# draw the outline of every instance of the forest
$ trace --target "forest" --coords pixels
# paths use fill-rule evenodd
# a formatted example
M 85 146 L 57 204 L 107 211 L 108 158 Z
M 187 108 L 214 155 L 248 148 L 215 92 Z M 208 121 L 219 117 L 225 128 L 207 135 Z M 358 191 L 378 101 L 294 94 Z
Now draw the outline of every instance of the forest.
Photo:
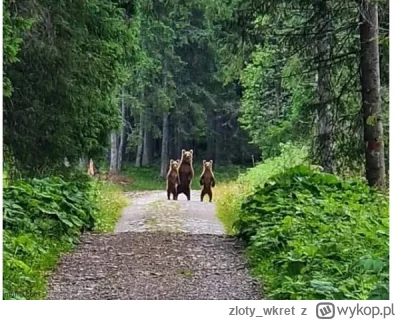
M 203 159 L 213 160 L 217 184 L 214 191 L 217 215 L 229 233 L 243 240 L 253 275 L 261 279 L 268 299 L 389 299 L 389 0 L 334 1 L 330 0 L 261 1 L 257 0 L 199 0 L 189 1 L 149 0 L 35 0 L 3 0 L 3 260 L 4 280 L 3 297 L 22 299 L 45 298 L 46 278 L 62 254 L 78 246 L 81 231 L 108 232 L 113 229 L 122 209 L 127 204 L 126 191 L 164 190 L 170 159 L 180 159 L 182 149 L 194 150 L 195 176 L 200 174 Z M 98 178 L 87 177 L 87 169 L 91 158 L 97 167 Z M 200 189 L 197 177 L 191 188 Z

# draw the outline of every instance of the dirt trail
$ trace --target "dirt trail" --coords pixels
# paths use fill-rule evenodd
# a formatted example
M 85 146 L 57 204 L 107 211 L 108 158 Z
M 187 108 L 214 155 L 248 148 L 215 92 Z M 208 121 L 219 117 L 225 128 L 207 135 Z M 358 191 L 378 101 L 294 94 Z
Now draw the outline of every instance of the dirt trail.
M 189 300 L 218 299 L 260 299 L 259 285 L 249 275 L 242 256 L 240 243 L 233 238 L 224 236 L 224 229 L 216 217 L 214 203 L 199 202 L 199 191 L 192 191 L 192 201 L 187 201 L 183 194 L 178 201 L 166 201 L 166 192 L 156 191 L 136 195 L 129 206 L 125 208 L 113 234 L 88 234 L 83 237 L 81 244 L 74 253 L 64 256 L 58 268 L 50 279 L 48 299 L 185 299 Z

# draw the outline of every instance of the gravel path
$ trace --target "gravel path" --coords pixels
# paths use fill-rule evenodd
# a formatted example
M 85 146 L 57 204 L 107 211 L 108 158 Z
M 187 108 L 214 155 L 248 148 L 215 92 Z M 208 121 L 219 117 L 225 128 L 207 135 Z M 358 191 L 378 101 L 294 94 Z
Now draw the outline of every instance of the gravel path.
M 216 217 L 214 204 L 209 202 L 199 202 L 200 195 L 200 191 L 192 191 L 192 201 L 187 201 L 185 196 L 181 194 L 177 201 L 166 201 L 166 191 L 149 192 L 145 195 L 139 194 L 133 199 L 133 204 L 125 208 L 121 218 L 116 227 L 115 232 L 127 232 L 131 231 L 136 232 L 154 231 L 175 232 L 181 232 L 193 234 L 224 234 L 224 228 Z
M 133 197 L 132 204 L 125 208 L 113 234 L 87 234 L 83 236 L 81 244 L 74 253 L 66 255 L 61 260 L 58 268 L 49 281 L 48 299 L 119 299 L 208 300 L 215 299 L 224 300 L 261 299 L 259 285 L 249 275 L 244 262 L 241 245 L 236 239 L 223 235 L 224 229 L 216 217 L 214 204 L 199 201 L 199 191 L 194 191 L 190 202 L 181 194 L 178 201 L 166 201 L 166 192 L 156 192 L 137 194 Z

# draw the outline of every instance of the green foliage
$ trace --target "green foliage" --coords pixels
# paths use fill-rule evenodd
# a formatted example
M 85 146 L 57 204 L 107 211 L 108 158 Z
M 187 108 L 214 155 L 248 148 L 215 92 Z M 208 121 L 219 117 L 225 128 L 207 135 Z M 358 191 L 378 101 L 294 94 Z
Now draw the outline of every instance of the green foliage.
M 239 82 L 241 87 L 240 112 L 240 123 L 249 135 L 252 143 L 261 149 L 264 158 L 279 154 L 279 143 L 290 141 L 306 141 L 309 146 L 310 159 L 317 164 L 321 163 L 321 137 L 316 129 L 319 125 L 323 126 L 324 120 L 315 118 L 318 110 L 329 103 L 332 111 L 332 144 L 334 163 L 339 174 L 348 175 L 364 175 L 364 160 L 363 125 L 360 107 L 362 103 L 359 78 L 359 66 L 360 44 L 358 24 L 359 6 L 358 2 L 324 1 L 320 2 L 304 1 L 269 1 L 267 5 L 259 1 L 236 0 L 232 2 L 206 0 L 204 4 L 207 18 L 215 33 L 216 41 L 215 46 L 220 55 L 222 80 L 228 84 Z M 389 38 L 388 15 L 389 1 L 385 0 L 379 4 L 380 42 L 380 69 L 382 97 L 388 89 L 388 42 Z M 383 124 L 387 133 L 388 104 L 383 96 Z M 322 54 L 318 52 L 328 34 L 332 35 L 328 50 Z M 329 84 L 323 86 L 316 76 L 316 74 L 329 74 Z M 323 91 L 329 98 L 321 103 L 319 94 Z M 385 158 L 389 155 L 385 144 Z M 385 143 L 389 138 L 385 132 L 384 139 Z M 331 30 L 326 32 L 328 24 Z
M 95 185 L 94 190 L 94 194 L 98 208 L 95 212 L 94 216 L 95 222 L 94 227 L 94 231 L 99 232 L 112 232 L 119 218 L 123 208 L 129 204 L 128 199 L 124 196 L 122 192 L 122 188 L 116 185 L 105 182 L 100 182 Z
M 279 144 L 287 142 L 306 138 L 310 127 L 308 121 L 310 120 L 305 111 L 312 98 L 312 89 L 307 83 L 307 76 L 301 76 L 301 64 L 297 56 L 287 59 L 283 56 L 278 47 L 269 45 L 264 47 L 257 47 L 253 53 L 251 60 L 241 74 L 241 80 L 244 90 L 244 94 L 241 101 L 241 113 L 240 122 L 252 138 L 252 142 L 260 148 L 264 157 L 269 157 L 279 154 Z
M 46 285 L 44 278 L 45 272 L 55 264 L 61 252 L 71 248 L 77 241 L 81 231 L 93 228 L 95 207 L 92 203 L 90 188 L 90 182 L 86 179 L 76 179 L 72 182 L 68 182 L 59 177 L 53 177 L 40 180 L 36 179 L 16 181 L 4 188 L 3 210 L 3 225 L 4 231 L 3 242 L 4 298 L 37 299 L 43 298 Z
M 17 58 L 5 71 L 14 88 L 13 94 L 4 100 L 4 142 L 15 161 L 15 167 L 32 176 L 60 167 L 65 157 L 72 163 L 76 163 L 81 154 L 87 154 L 91 157 L 102 154 L 108 143 L 110 130 L 119 126 L 119 111 L 117 98 L 121 87 L 129 78 L 129 66 L 134 47 L 133 34 L 123 16 L 123 12 L 114 3 L 97 0 L 72 2 L 48 0 L 41 0 L 34 3 L 27 1 L 14 2 L 9 9 L 14 20 L 35 21 L 30 29 L 23 33 L 22 42 L 18 41 L 20 49 Z M 21 27 L 16 26 L 18 36 L 21 32 Z M 7 47 L 15 46 L 12 41 Z
M 89 178 L 84 176 L 68 182 L 59 177 L 53 177 L 42 179 L 23 180 L 14 182 L 3 190 L 4 200 L 4 208 L 3 223 L 4 229 L 16 232 L 23 230 L 52 237 L 58 237 L 63 234 L 67 234 L 74 236 L 84 230 L 89 230 L 93 227 L 94 221 L 93 215 L 96 209 L 92 203 L 91 185 Z
M 307 146 L 300 147 L 289 142 L 285 144 L 280 144 L 280 155 L 274 157 L 268 158 L 254 167 L 247 170 L 239 175 L 236 181 L 227 181 L 227 183 L 218 184 L 215 190 L 217 209 L 217 215 L 224 225 L 228 234 L 237 234 L 236 223 L 242 202 L 246 200 L 246 197 L 254 191 L 257 187 L 261 186 L 265 183 L 273 176 L 284 171 L 284 170 L 301 164 L 306 163 L 307 153 Z
M 63 252 L 70 250 L 78 243 L 81 232 L 90 230 L 97 231 L 110 231 L 114 225 L 122 207 L 126 204 L 122 196 L 118 194 L 118 189 L 102 184 L 98 185 L 85 175 L 74 174 L 67 179 L 59 177 L 15 181 L 4 187 L 3 212 L 3 272 L 3 298 L 8 299 L 43 299 L 46 294 L 46 279 L 48 274 L 54 267 Z
M 13 90 L 11 82 L 9 78 L 4 74 L 8 73 L 5 71 L 8 66 L 15 62 L 19 61 L 17 56 L 21 46 L 23 40 L 22 37 L 23 33 L 28 30 L 31 26 L 32 20 L 20 18 L 10 14 L 10 5 L 12 5 L 14 1 L 12 0 L 4 0 L 3 3 L 3 97 L 10 97 Z
M 255 271 L 264 281 L 269 299 L 366 299 L 383 298 L 388 295 L 388 286 L 389 238 L 388 198 L 367 186 L 364 182 L 356 180 L 345 181 L 335 176 L 314 171 L 304 166 L 297 166 L 271 178 L 268 182 L 251 193 L 242 204 L 236 226 L 240 237 L 246 242 L 250 259 Z
M 128 104 L 132 112 L 130 119 L 133 125 L 128 134 L 128 153 L 137 152 L 137 146 L 143 143 L 140 135 L 144 129 L 152 141 L 161 139 L 163 116 L 168 113 L 169 150 L 178 155 L 182 146 L 195 144 L 194 149 L 207 148 L 207 157 L 228 162 L 246 157 L 250 160 L 248 138 L 240 128 L 237 119 L 238 101 L 237 86 L 230 84 L 224 87 L 220 72 L 221 66 L 220 54 L 215 45 L 219 36 L 207 22 L 202 1 L 182 3 L 155 1 L 140 1 L 138 8 L 140 12 L 137 35 L 139 39 L 140 53 L 133 69 L 132 85 L 128 88 L 130 97 Z M 227 152 L 233 146 L 240 146 L 237 155 Z M 154 154 L 159 155 L 156 149 Z
M 307 162 L 307 146 L 300 146 L 291 142 L 284 143 L 279 144 L 280 150 L 280 154 L 274 157 L 268 158 L 253 168 L 248 169 L 245 174 L 240 175 L 237 181 L 241 184 L 246 185 L 252 189 L 262 185 L 269 180 L 272 176 L 282 172 L 287 169 Z
M 74 245 L 70 242 L 75 240 L 68 236 L 63 236 L 60 238 L 50 238 L 42 236 L 36 232 L 34 233 L 23 231 L 16 233 L 7 230 L 3 230 L 3 299 L 8 300 L 37 300 L 44 299 L 46 294 L 46 279 L 50 271 L 54 268 L 62 253 L 71 250 Z

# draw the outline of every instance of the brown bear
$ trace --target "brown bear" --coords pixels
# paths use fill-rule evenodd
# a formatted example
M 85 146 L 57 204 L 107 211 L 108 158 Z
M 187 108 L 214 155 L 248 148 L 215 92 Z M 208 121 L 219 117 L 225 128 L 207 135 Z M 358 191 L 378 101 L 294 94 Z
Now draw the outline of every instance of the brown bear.
M 204 160 L 203 161 L 203 171 L 200 177 L 200 184 L 202 187 L 200 198 L 201 201 L 203 201 L 205 195 L 209 195 L 209 201 L 212 202 L 212 196 L 213 196 L 212 192 L 212 188 L 215 187 L 215 179 L 214 174 L 212 168 L 213 160 L 208 161 Z
M 173 197 L 173 200 L 177 200 L 178 195 L 177 190 L 177 188 L 180 182 L 178 170 L 179 164 L 179 160 L 174 161 L 176 160 L 171 159 L 170 161 L 170 165 L 169 170 L 167 174 L 167 197 L 169 201 L 170 199 L 171 193 Z
M 180 182 L 177 189 L 178 195 L 182 193 L 186 195 L 188 201 L 190 201 L 191 191 L 191 183 L 194 176 L 193 161 L 193 150 L 187 151 L 184 149 L 182 149 L 182 153 L 181 158 L 178 169 Z

